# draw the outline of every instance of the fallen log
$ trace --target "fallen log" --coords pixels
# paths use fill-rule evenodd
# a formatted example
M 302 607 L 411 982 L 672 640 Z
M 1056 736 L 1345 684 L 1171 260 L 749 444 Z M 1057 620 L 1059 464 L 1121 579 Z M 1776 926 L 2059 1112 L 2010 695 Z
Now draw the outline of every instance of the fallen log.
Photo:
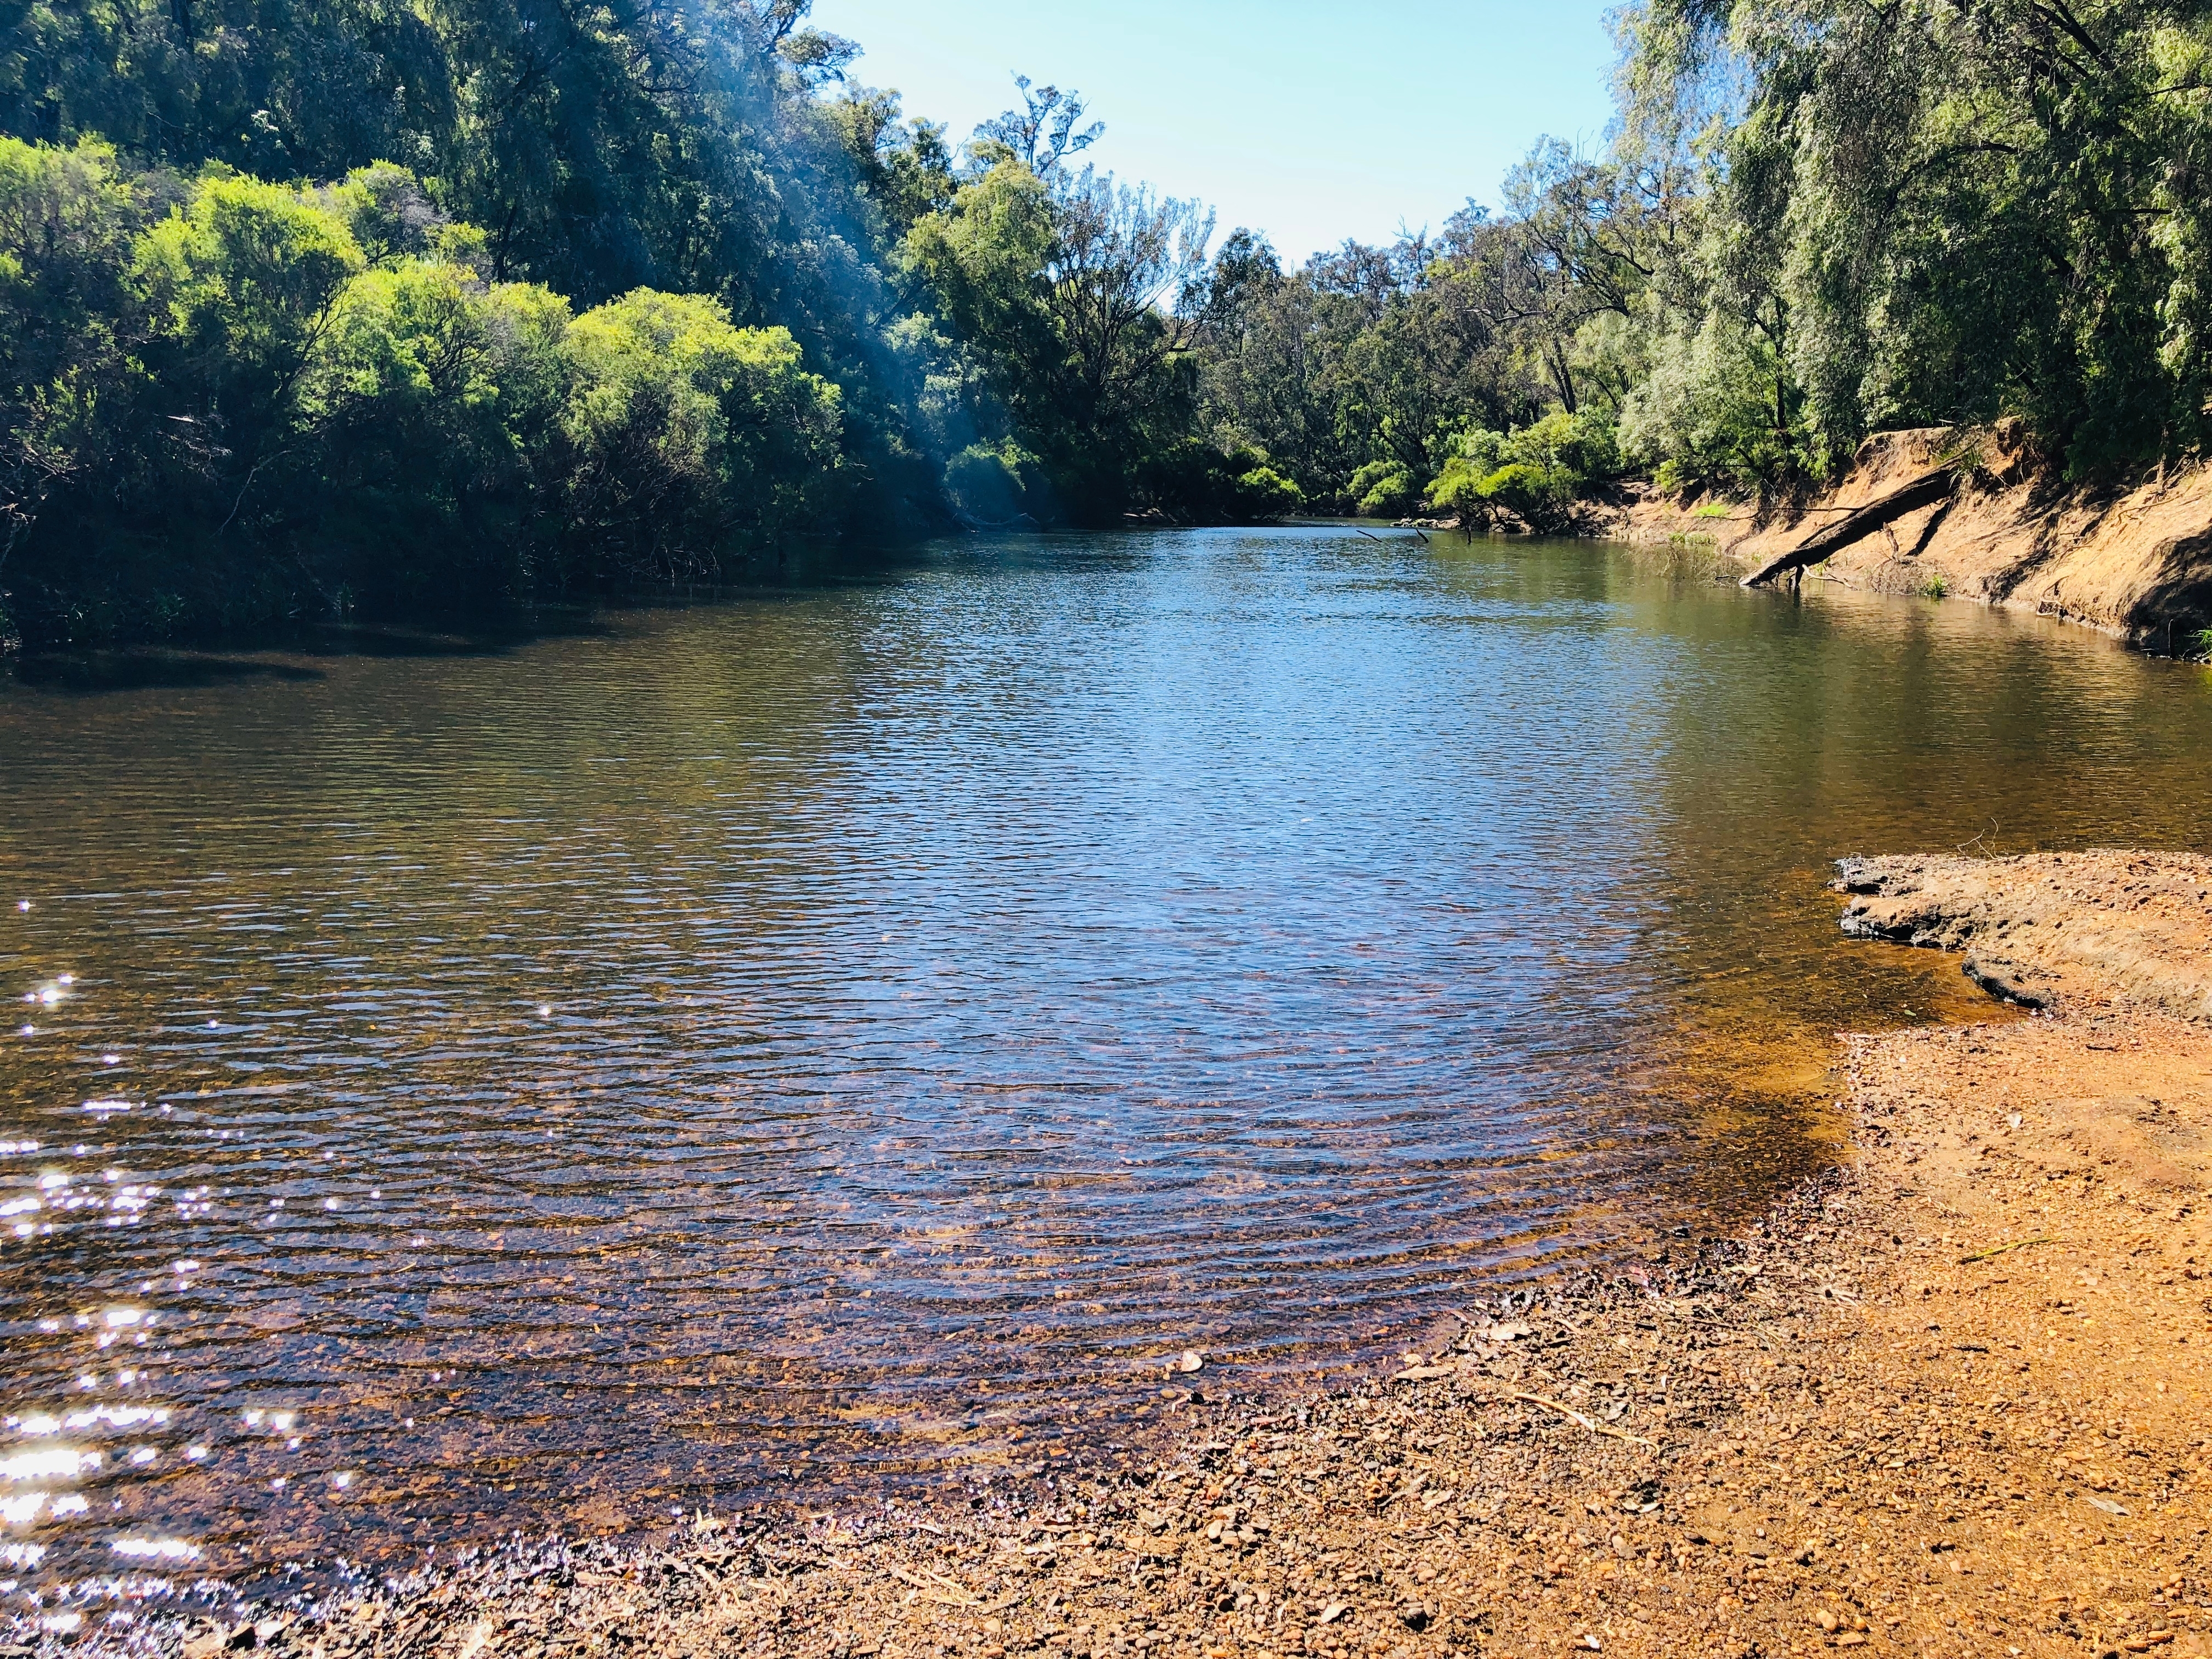
M 1758 586 L 1789 571 L 1820 562 L 1911 512 L 1948 498 L 1957 487 L 1957 473 L 1948 465 L 1919 476 L 1880 498 L 1850 512 L 1846 517 L 1813 535 L 1793 549 L 1773 558 L 1743 580 L 1742 586 Z

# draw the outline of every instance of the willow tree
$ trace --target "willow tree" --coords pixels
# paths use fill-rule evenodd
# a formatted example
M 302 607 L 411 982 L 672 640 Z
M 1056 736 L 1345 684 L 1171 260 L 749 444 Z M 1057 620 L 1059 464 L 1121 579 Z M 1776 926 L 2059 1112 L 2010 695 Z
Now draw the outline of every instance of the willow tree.
M 2201 443 L 2212 381 L 2204 168 L 2212 146 L 2212 7 L 2162 0 L 1903 0 L 1877 7 L 1845 0 L 1654 0 L 1626 21 L 1627 128 L 1632 143 L 1699 151 L 1708 169 L 1696 292 L 1676 317 L 1675 390 L 1656 388 L 1644 401 L 1650 426 L 1668 426 L 1667 399 L 1728 402 L 1729 388 L 1774 381 L 1773 422 L 1818 465 L 1875 427 L 2022 416 L 2078 477 Z

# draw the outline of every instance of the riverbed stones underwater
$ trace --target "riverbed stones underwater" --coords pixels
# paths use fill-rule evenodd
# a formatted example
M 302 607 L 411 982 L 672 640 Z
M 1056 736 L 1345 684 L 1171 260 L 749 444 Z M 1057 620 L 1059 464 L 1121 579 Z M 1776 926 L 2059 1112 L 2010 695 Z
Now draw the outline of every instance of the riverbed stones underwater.
M 940 1501 L 704 1518 L 658 1548 L 521 1541 L 396 1584 L 220 1620 L 112 1627 L 94 1640 L 118 1651 L 466 1659 L 769 1654 L 864 1659 L 926 1656 L 1537 1656 L 1582 1652 L 1759 1659 L 1845 1650 L 1920 1656 L 2203 1655 L 2212 1650 L 2212 1494 L 2205 1462 L 2212 1444 L 2212 1039 L 2203 1022 L 2147 1008 L 2075 957 L 2045 1014 L 1849 1040 L 1838 1097 L 1857 1128 L 1855 1154 L 1728 1239 L 1675 1238 L 1618 1270 L 1468 1301 L 1394 1368 L 1328 1395 L 1249 1397 L 1212 1365 L 1132 1470 L 1095 1461 L 981 1477 Z M 2099 855 L 2062 878 L 2118 915 L 2125 884 L 2147 879 L 2142 856 Z

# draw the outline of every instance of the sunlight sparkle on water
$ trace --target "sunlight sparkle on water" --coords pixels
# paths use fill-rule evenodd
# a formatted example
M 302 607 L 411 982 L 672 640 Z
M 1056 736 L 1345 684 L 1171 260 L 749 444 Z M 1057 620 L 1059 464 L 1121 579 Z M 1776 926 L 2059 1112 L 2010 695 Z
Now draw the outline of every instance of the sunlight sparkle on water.
M 100 1407 L 88 1412 L 70 1413 L 64 1420 L 62 1426 L 73 1430 L 99 1426 L 119 1430 L 149 1423 L 157 1426 L 167 1425 L 171 1414 L 167 1408 L 147 1407 Z M 127 1386 L 133 1373 L 119 1373 L 118 1379 Z
M 146 1539 L 126 1538 L 113 1540 L 110 1547 L 114 1553 L 129 1558 L 183 1561 L 198 1559 L 202 1553 L 199 1546 L 180 1539 Z
M 97 1468 L 103 1460 L 98 1452 L 82 1452 L 72 1448 L 58 1447 L 17 1454 L 0 1461 L 0 1480 L 21 1480 L 73 1478 L 82 1470 Z

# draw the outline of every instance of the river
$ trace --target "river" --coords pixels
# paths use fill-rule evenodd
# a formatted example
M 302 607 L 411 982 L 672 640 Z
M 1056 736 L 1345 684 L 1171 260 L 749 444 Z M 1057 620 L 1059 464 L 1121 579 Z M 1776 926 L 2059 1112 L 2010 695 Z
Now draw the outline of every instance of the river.
M 1121 1443 L 1155 1411 L 1168 1356 L 1204 1350 L 1203 1388 L 1301 1383 L 1400 1352 L 1468 1295 L 1737 1218 L 1832 1157 L 1834 1032 L 1984 1012 L 1950 959 L 1842 942 L 1826 861 L 1854 851 L 2212 843 L 2212 681 L 2081 631 L 1952 601 L 1741 592 L 1684 556 L 1314 527 L 952 543 L 828 581 L 492 642 L 410 635 L 333 651 L 185 654 L 0 691 L 0 980 L 21 1012 L 0 1039 L 0 1522 L 19 1596 L 90 1577 L 224 1576 L 332 1555 L 385 1562 L 517 1528 L 637 1529 L 698 1508 L 902 1487 Z

